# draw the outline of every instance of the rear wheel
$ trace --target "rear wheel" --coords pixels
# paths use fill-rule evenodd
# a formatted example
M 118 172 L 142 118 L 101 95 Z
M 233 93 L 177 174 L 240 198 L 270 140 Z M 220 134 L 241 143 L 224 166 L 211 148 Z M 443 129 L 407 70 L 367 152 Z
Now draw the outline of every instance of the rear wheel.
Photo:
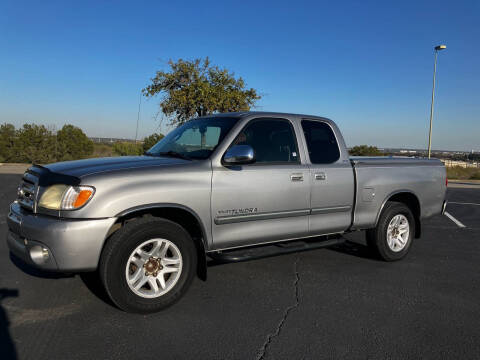
M 376 229 L 367 230 L 366 235 L 367 243 L 375 252 L 380 258 L 386 261 L 392 261 L 399 260 L 406 256 L 411 246 L 415 232 L 415 223 L 413 215 L 411 211 L 405 204 L 397 202 L 387 202 L 381 214 Z
M 156 312 L 174 303 L 185 293 L 192 280 L 197 264 L 197 259 L 195 246 L 190 236 L 180 225 L 164 219 L 149 218 L 132 221 L 116 232 L 108 241 L 102 253 L 99 269 L 102 282 L 109 296 L 118 307 L 125 311 L 143 313 Z

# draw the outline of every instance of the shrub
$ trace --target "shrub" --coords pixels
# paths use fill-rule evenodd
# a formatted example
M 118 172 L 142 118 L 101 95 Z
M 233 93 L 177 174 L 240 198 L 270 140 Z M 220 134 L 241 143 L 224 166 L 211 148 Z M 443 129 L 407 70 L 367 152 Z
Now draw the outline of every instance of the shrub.
M 374 146 L 362 145 L 352 147 L 349 151 L 349 154 L 353 156 L 380 156 L 384 155 L 378 148 Z
M 135 155 L 139 155 L 143 154 L 143 148 L 141 144 L 136 144 L 132 142 L 115 142 L 113 146 L 113 151 L 118 155 L 122 156 Z
M 72 125 L 64 125 L 57 133 L 56 155 L 57 161 L 75 160 L 89 157 L 93 152 L 93 143 L 84 133 L 81 129 Z
M 72 125 L 64 125 L 62 129 L 55 134 L 43 125 L 29 124 L 25 124 L 20 128 L 16 130 L 12 124 L 4 124 L 0 126 L 0 162 L 20 162 L 46 164 L 57 161 L 74 160 L 88 157 L 92 155 L 93 149 L 93 142 L 85 135 L 81 129 Z
M 15 158 L 16 154 L 14 150 L 15 144 L 15 127 L 11 124 L 5 124 L 0 125 L 0 162 L 12 162 Z
M 164 135 L 160 133 L 156 133 L 144 138 L 143 146 L 143 150 L 144 152 L 149 150 L 152 147 L 164 137 Z
M 14 142 L 14 150 L 16 154 L 14 162 L 41 163 L 47 163 L 55 161 L 55 137 L 52 132 L 42 125 L 28 124 L 24 124 L 23 127 L 17 130 Z

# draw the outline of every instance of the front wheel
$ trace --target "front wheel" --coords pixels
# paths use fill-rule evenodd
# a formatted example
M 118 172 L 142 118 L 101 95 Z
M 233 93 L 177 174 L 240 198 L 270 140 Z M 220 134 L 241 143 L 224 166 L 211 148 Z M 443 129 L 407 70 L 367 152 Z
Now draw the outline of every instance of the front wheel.
M 405 204 L 397 202 L 387 202 L 381 214 L 376 228 L 367 230 L 366 237 L 369 247 L 382 259 L 386 261 L 392 261 L 399 260 L 406 256 L 411 246 L 415 232 L 415 223 L 413 215 L 411 211 Z
M 127 312 L 149 313 L 161 310 L 177 301 L 186 291 L 192 280 L 197 264 L 197 260 L 195 246 L 190 236 L 180 225 L 164 219 L 147 218 L 132 221 L 116 232 L 108 241 L 102 253 L 99 269 L 102 282 L 109 296 L 118 307 Z

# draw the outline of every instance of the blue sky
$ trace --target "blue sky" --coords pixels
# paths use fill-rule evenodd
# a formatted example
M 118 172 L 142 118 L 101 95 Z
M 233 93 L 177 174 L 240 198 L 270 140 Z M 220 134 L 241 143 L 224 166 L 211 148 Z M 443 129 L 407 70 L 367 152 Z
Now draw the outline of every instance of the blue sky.
M 91 1 L 4 1 L 0 3 L 0 123 L 11 122 L 18 126 L 27 122 L 61 126 L 68 122 L 81 127 L 91 136 L 134 137 L 140 91 L 158 69 L 165 69 L 168 59 L 210 57 L 213 63 L 229 68 L 262 94 L 258 110 L 303 113 L 325 116 L 337 121 L 349 145 L 370 144 L 381 146 L 426 148 L 433 65 L 433 46 L 444 42 L 448 48 L 439 54 L 433 145 L 434 149 L 480 150 L 480 46 L 480 1 L 287 1 L 153 1 L 149 2 Z M 168 130 L 154 118 L 158 108 L 158 99 L 142 99 L 139 136 L 145 136 L 157 130 Z

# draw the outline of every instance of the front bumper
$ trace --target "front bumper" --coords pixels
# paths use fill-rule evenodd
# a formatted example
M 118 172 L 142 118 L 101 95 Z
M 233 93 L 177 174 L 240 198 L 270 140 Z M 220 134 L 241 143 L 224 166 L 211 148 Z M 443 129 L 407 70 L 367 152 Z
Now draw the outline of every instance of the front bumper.
M 72 272 L 96 270 L 103 245 L 109 230 L 117 218 L 95 219 L 68 219 L 34 214 L 23 210 L 19 204 L 15 202 L 10 205 L 10 211 L 7 218 L 8 229 L 7 238 L 7 243 L 11 252 L 17 257 L 29 264 L 40 269 L 53 271 Z

